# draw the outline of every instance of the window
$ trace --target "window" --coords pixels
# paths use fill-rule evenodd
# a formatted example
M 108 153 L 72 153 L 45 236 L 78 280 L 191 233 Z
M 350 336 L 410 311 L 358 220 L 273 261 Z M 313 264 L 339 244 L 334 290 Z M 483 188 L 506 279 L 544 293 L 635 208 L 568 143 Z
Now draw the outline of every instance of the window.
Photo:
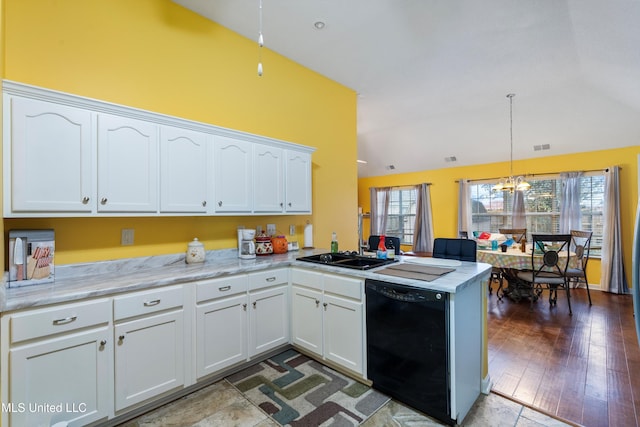
M 525 191 L 525 203 L 527 234 L 527 239 L 531 241 L 531 233 L 559 233 L 562 183 L 559 175 L 539 177 L 526 180 L 532 185 L 529 190 Z M 507 192 L 493 192 L 492 188 L 495 182 L 485 182 L 470 185 L 472 217 L 472 230 L 497 232 L 499 228 L 511 228 L 511 217 L 514 195 Z M 582 230 L 594 232 L 591 243 L 591 255 L 600 257 L 602 244 L 603 225 L 604 189 L 604 175 L 599 172 L 585 174 L 581 179 L 581 212 Z
M 399 238 L 402 244 L 409 245 L 413 245 L 414 224 L 415 224 L 417 192 L 415 188 L 393 188 L 390 192 L 387 213 L 386 235 Z

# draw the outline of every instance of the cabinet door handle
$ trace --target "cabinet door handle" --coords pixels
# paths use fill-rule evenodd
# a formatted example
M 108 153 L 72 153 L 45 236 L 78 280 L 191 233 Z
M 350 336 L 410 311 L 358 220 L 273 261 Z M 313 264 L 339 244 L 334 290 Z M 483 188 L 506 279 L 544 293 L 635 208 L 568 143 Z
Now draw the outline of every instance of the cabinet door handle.
M 320 303 L 320 302 L 317 298 L 315 301 L 316 306 L 318 307 Z
M 323 303 L 323 306 L 326 312 L 328 305 L 327 303 Z
M 280 206 L 281 207 L 285 206 L 284 205 L 281 201 Z
M 230 285 L 226 285 L 228 286 L 219 287 L 219 291 L 223 292 L 228 291 L 232 288 L 231 287 Z
M 107 341 L 103 339 L 103 340 L 100 341 L 100 346 L 103 347 L 107 344 Z
M 244 304 L 242 304 L 243 309 L 245 312 L 247 308 L 247 304 L 245 302 Z
M 252 304 L 254 309 L 256 309 L 257 304 L 258 303 L 254 301 Z
M 156 299 L 156 300 L 149 301 L 145 301 L 144 304 L 146 307 L 158 305 L 161 301 L 160 299 Z
M 125 337 L 124 335 L 120 335 L 118 338 L 119 341 L 122 342 L 124 341 Z
M 222 205 L 222 201 L 219 201 L 218 204 L 219 207 L 223 206 Z
M 268 282 L 272 282 L 276 280 L 276 277 L 268 277 L 270 278 L 266 278 L 267 283 Z
M 292 203 L 290 201 L 288 204 L 289 207 L 292 207 Z
M 76 320 L 77 320 L 77 316 L 71 316 L 69 317 L 64 318 L 60 319 L 56 319 L 52 321 L 53 325 L 62 325 L 70 323 Z
M 84 204 L 88 204 L 88 203 L 90 199 L 90 198 L 85 196 L 84 198 L 83 196 L 82 203 Z
M 108 200 L 107 198 L 102 198 L 100 201 L 100 202 L 102 205 L 106 205 L 106 204 Z
M 206 200 L 202 202 L 202 206 L 205 207 L 206 207 L 207 203 Z

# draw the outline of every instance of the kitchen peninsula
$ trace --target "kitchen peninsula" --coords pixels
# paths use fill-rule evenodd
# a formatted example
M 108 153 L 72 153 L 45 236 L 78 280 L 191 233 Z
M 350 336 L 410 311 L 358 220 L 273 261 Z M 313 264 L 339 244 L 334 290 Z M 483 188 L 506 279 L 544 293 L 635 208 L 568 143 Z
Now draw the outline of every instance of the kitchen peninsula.
M 262 360 L 292 345 L 309 355 L 363 382 L 367 382 L 365 307 L 364 282 L 370 279 L 438 291 L 449 294 L 449 351 L 450 357 L 451 419 L 461 422 L 483 387 L 482 369 L 483 333 L 483 282 L 488 278 L 491 268 L 488 264 L 463 262 L 448 274 L 430 282 L 379 275 L 380 268 L 364 271 L 306 263 L 295 258 L 324 252 L 317 250 L 305 250 L 247 260 L 238 259 L 236 250 L 209 251 L 204 264 L 184 264 L 184 254 L 63 266 L 56 266 L 56 283 L 18 288 L 4 287 L 0 290 L 2 405 L 16 411 L 2 411 L 2 425 L 28 425 L 72 421 L 78 424 L 119 422 L 216 381 L 231 372 Z M 309 326 L 309 319 L 298 317 L 304 300 L 325 307 L 318 311 L 320 337 L 315 343 L 301 326 Z M 82 406 L 82 412 L 32 413 L 18 410 L 22 404 L 35 403 Z M 344 311 L 332 318 L 334 309 Z

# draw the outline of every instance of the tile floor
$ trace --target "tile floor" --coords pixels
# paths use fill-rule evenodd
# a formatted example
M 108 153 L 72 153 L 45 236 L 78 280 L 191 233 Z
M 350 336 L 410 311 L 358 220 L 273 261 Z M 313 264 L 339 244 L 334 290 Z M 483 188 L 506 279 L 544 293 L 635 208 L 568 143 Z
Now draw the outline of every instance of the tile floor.
M 218 427 L 222 426 L 275 427 L 279 425 L 260 409 L 248 400 L 226 380 L 223 380 L 141 416 L 120 426 L 121 427 Z M 531 427 L 551 426 L 556 427 L 569 425 L 493 393 L 480 397 L 463 422 L 462 426 L 485 426 L 498 427 L 502 426 Z M 391 400 L 362 424 L 363 427 L 393 426 L 411 427 L 438 426 L 442 424 L 395 401 Z

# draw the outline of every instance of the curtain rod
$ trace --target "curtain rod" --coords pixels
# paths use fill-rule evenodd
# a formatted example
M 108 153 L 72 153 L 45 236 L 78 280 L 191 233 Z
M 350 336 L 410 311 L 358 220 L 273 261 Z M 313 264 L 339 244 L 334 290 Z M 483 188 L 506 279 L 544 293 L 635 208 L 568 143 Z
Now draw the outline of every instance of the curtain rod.
M 426 183 L 414 184 L 399 185 L 393 186 L 373 187 L 369 187 L 370 189 L 373 188 L 410 188 L 415 187 L 415 186 L 424 184 L 429 186 L 434 184 L 428 182 L 424 182 Z
M 554 172 L 550 172 L 534 174 L 521 174 L 522 176 L 527 177 L 531 177 L 557 174 L 575 172 L 609 172 L 609 167 L 604 169 L 596 169 L 577 171 Z M 504 178 L 504 176 L 501 177 L 489 178 L 470 179 L 466 181 L 468 182 L 482 181 L 489 180 L 499 180 Z M 455 180 L 455 183 L 459 183 L 459 180 Z M 619 169 L 622 170 L 622 168 Z

